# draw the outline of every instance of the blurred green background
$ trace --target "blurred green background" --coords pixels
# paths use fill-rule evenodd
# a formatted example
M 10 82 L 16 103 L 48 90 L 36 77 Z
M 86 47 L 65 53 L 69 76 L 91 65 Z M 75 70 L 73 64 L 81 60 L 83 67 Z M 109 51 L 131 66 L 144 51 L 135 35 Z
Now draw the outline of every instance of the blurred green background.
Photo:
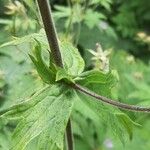
M 50 0 L 57 29 L 60 40 L 67 40 L 71 42 L 78 48 L 86 63 L 86 70 L 90 70 L 94 65 L 92 58 L 94 57 L 88 50 L 95 50 L 95 44 L 100 43 L 106 58 L 109 62 L 108 69 L 113 69 L 117 70 L 119 81 L 112 91 L 112 98 L 118 99 L 124 103 L 150 106 L 150 23 L 150 0 L 63 0 Z M 33 94 L 38 89 L 43 86 L 37 76 L 32 64 L 28 57 L 28 52 L 32 46 L 29 39 L 17 46 L 15 42 L 16 37 L 21 37 L 35 33 L 39 33 L 42 27 L 40 17 L 36 3 L 34 0 L 0 0 L 0 111 L 23 99 Z M 89 111 L 90 115 L 82 113 L 78 109 L 73 116 L 73 128 L 75 139 L 76 150 L 150 150 L 150 115 L 146 114 L 132 113 L 127 112 L 131 119 L 140 124 L 140 126 L 129 127 L 127 132 L 129 133 L 133 132 L 133 137 L 128 138 L 128 136 L 123 132 L 121 127 L 114 126 L 113 130 L 109 124 L 109 115 L 98 120 L 96 114 L 89 108 L 85 107 L 85 111 Z M 16 123 L 10 124 L 0 123 L 0 150 L 8 150 L 11 139 L 11 135 Z M 13 46 L 4 47 L 3 43 L 14 40 Z M 28 149 L 30 150 L 34 149 L 34 141 Z M 107 121 L 104 124 L 103 119 Z M 119 131 L 119 135 L 115 133 Z

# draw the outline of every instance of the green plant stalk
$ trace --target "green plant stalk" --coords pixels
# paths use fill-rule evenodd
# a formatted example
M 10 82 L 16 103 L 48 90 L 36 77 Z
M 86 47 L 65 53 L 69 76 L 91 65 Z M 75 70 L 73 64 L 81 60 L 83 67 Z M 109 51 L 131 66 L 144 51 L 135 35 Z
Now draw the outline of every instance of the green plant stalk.
M 51 9 L 49 5 L 48 0 L 37 0 L 41 14 L 43 22 L 48 40 L 52 55 L 53 58 L 57 66 L 62 67 L 63 67 L 63 65 L 60 50 L 57 35 L 56 30 L 54 25 L 54 21 L 53 21 L 51 13 Z M 103 102 L 114 106 L 119 108 L 128 110 L 132 111 L 143 112 L 150 112 L 150 108 L 141 107 L 137 106 L 130 105 L 122 103 L 119 102 L 105 97 L 97 94 L 77 84 L 73 84 L 71 87 L 85 94 L 95 98 Z M 67 132 L 67 138 L 68 146 L 68 150 L 73 150 L 73 141 L 72 137 L 71 123 L 70 119 L 69 119 L 66 132 Z
M 75 46 L 79 45 L 78 44 L 79 39 L 81 30 L 81 26 L 82 22 L 79 22 L 78 25 L 77 32 L 75 40 Z
M 52 16 L 52 14 L 50 6 L 48 0 L 37 0 L 39 8 L 43 22 L 47 37 L 51 52 L 52 55 L 52 59 L 53 58 L 56 65 L 60 67 L 63 67 L 62 59 L 60 51 L 60 47 L 59 46 L 57 34 L 56 30 Z
M 53 58 L 56 65 L 63 68 L 62 57 L 61 58 L 60 48 L 59 46 L 57 34 L 54 22 L 52 16 L 52 14 L 50 6 L 48 0 L 37 0 L 41 15 L 43 22 L 47 37 L 51 51 L 52 55 L 51 59 L 52 58 Z M 70 118 L 67 125 L 66 132 L 67 138 L 68 150 L 73 150 L 73 137 L 72 130 L 71 121 Z
M 70 8 L 72 7 L 72 3 L 71 0 L 67 0 L 67 3 Z
M 69 33 L 71 30 L 73 17 L 73 13 L 74 13 L 71 7 L 70 6 L 71 11 L 71 15 L 69 16 L 69 20 L 68 24 L 65 35 L 66 37 L 67 39 L 69 34 Z

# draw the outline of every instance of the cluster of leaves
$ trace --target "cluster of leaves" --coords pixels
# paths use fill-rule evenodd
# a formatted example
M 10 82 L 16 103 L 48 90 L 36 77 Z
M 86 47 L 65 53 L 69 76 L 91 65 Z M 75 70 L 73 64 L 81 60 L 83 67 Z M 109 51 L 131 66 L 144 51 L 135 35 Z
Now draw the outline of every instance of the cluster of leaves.
M 149 88 L 150 90 L 150 82 L 149 73 L 150 75 L 149 65 L 147 65 L 140 60 L 136 59 L 133 55 L 129 54 L 122 50 L 120 50 L 120 51 L 112 53 L 111 62 L 111 68 L 113 67 L 117 69 L 119 76 L 119 80 L 118 84 L 113 90 L 113 97 L 129 104 L 138 105 L 149 105 L 150 103 L 149 98 L 150 100 Z M 135 119 L 143 126 L 135 129 L 134 136 L 132 142 L 126 142 L 126 149 L 134 149 L 138 148 L 137 145 L 138 142 L 142 142 L 141 143 L 140 149 L 149 149 L 150 147 L 150 146 L 147 142 L 146 138 L 148 137 L 149 133 L 149 127 L 148 127 L 150 123 L 149 120 L 149 115 L 145 114 L 146 115 L 139 115 L 131 113 L 130 112 L 130 117 Z M 122 149 L 120 144 L 117 144 L 115 141 L 116 139 L 113 140 L 114 144 L 114 148 L 117 149 Z M 122 63 L 118 63 L 118 61 L 120 62 Z
M 120 87 L 117 88 L 121 89 L 118 91 L 118 98 L 124 99 L 125 102 L 126 100 L 129 104 L 130 103 L 132 99 L 132 104 L 134 104 L 138 103 L 142 101 L 147 101 L 148 103 L 150 96 L 149 91 L 150 85 L 149 72 L 150 74 L 149 65 L 145 65 L 144 63 L 140 61 L 135 59 L 134 56 L 128 54 L 122 51 L 121 51 L 116 54 L 113 54 L 112 61 L 112 63 L 111 63 L 113 67 L 117 68 L 118 71 L 120 75 Z M 122 62 L 121 64 L 115 64 L 119 61 L 118 60 Z M 126 79 L 126 81 L 124 84 L 124 79 Z M 126 69 L 126 66 L 128 66 L 128 69 Z M 122 90 L 125 89 L 127 90 Z
M 116 25 L 117 30 L 121 32 L 121 34 L 125 37 L 130 37 L 135 36 L 136 33 L 140 30 L 145 30 L 146 27 L 147 29 L 147 24 L 150 20 L 149 21 L 150 16 L 149 9 L 149 3 L 148 5 L 144 5 L 147 4 L 147 0 L 139 1 L 141 0 L 138 0 L 134 1 L 129 1 L 123 2 L 125 1 L 119 1 L 114 4 L 120 6 L 117 9 L 118 13 L 114 16 L 113 15 L 113 20 Z M 130 2 L 130 5 L 128 5 L 128 2 Z
M 100 21 L 105 20 L 106 18 L 106 16 L 104 14 L 97 11 L 93 9 L 93 7 L 97 7 L 97 5 L 100 5 L 104 7 L 105 9 L 110 10 L 110 6 L 111 0 L 105 1 L 97 0 L 93 1 L 85 2 L 81 0 L 82 1 L 74 1 L 69 5 L 73 5 L 69 7 L 60 6 L 56 5 L 55 8 L 57 10 L 54 14 L 54 17 L 56 17 L 56 19 L 66 18 L 66 23 L 65 27 L 68 27 L 68 25 L 70 21 L 71 18 L 71 24 L 81 23 L 83 21 L 90 29 L 98 25 Z
M 146 33 L 150 30 L 148 29 L 149 25 L 149 3 L 145 6 L 147 4 L 147 0 L 142 1 L 138 0 L 130 2 L 129 1 L 130 5 L 128 5 L 128 2 L 120 1 L 104 0 L 82 1 L 77 0 L 71 1 L 73 5 L 54 5 L 55 10 L 53 14 L 57 22 L 63 24 L 60 28 L 62 28 L 62 32 L 63 38 L 66 38 L 72 41 L 76 44 L 81 44 L 80 37 L 87 32 L 87 37 L 90 34 L 90 41 L 94 37 L 94 39 L 101 39 L 100 41 L 105 45 L 110 44 L 112 40 L 118 41 L 115 46 L 120 49 L 125 49 L 130 51 L 136 55 L 140 56 L 146 56 L 150 54 L 146 50 L 150 48 L 146 38 L 146 42 L 142 42 L 143 39 L 137 40 L 137 33 L 142 32 Z M 142 48 L 143 53 L 140 52 Z M 90 33 L 94 33 L 92 36 Z M 103 37 L 103 35 L 109 37 Z M 106 42 L 105 39 L 109 39 Z M 66 31 L 64 34 L 64 29 Z M 98 32 L 100 34 L 98 37 Z
M 27 97 L 31 96 L 35 91 L 39 89 L 43 86 L 38 78 L 37 74 L 33 73 L 34 72 L 33 68 L 27 58 L 25 54 L 26 53 L 21 52 L 22 46 L 25 50 L 26 45 L 22 45 L 17 48 L 17 49 L 13 47 L 5 48 L 1 48 L 0 51 L 0 63 L 1 81 L 0 79 L 1 86 L 0 93 L 1 91 L 0 102 L 0 109 L 1 111 L 5 109 Z M 15 124 L 14 123 L 6 125 L 5 121 L 0 120 L 0 125 L 0 149 L 8 150 L 11 139 L 11 133 L 15 126 Z
M 96 0 L 88 1 L 76 0 L 74 1 L 70 1 L 70 3 L 68 3 L 68 6 L 54 5 L 54 7 L 56 11 L 53 13 L 56 20 L 57 21 L 63 20 L 65 22 L 63 28 L 65 28 L 66 32 L 67 33 L 62 33 L 69 39 L 70 39 L 77 44 L 78 38 L 79 38 L 82 26 L 85 25 L 90 29 L 97 27 L 102 31 L 115 37 L 116 39 L 116 35 L 113 29 L 109 24 L 107 20 L 107 17 L 105 12 L 110 12 L 111 8 L 112 0 Z M 68 38 L 68 33 L 72 33 L 69 36 Z M 76 33 L 76 35 L 74 31 L 78 31 Z
M 0 149 L 7 150 L 11 148 L 15 150 L 26 149 L 53 149 L 62 150 L 64 146 L 64 134 L 68 118 L 71 117 L 73 126 L 73 131 L 75 138 L 76 150 L 106 149 L 110 148 L 106 141 L 111 142 L 115 149 L 124 149 L 120 145 L 117 138 L 118 136 L 121 141 L 126 144 L 126 149 L 137 149 L 137 143 L 140 143 L 140 150 L 150 149 L 149 142 L 146 142 L 149 137 L 149 116 L 145 115 L 129 114 L 105 105 L 88 96 L 82 94 L 72 89 L 67 85 L 62 85 L 60 81 L 65 81 L 65 83 L 77 83 L 99 94 L 109 97 L 117 98 L 126 103 L 146 105 L 150 105 L 148 101 L 150 97 L 149 92 L 150 87 L 149 74 L 149 67 L 140 61 L 135 60 L 133 56 L 131 56 L 124 52 L 119 52 L 115 51 L 112 55 L 111 64 L 110 68 L 117 68 L 119 76 L 119 83 L 114 70 L 104 73 L 98 69 L 85 71 L 91 64 L 91 54 L 86 50 L 95 47 L 95 43 L 101 42 L 105 49 L 115 44 L 119 45 L 120 42 L 116 41 L 116 35 L 113 28 L 109 26 L 107 14 L 111 11 L 111 5 L 119 5 L 111 0 L 92 0 L 87 2 L 80 0 L 73 0 L 71 6 L 54 6 L 56 11 L 53 14 L 56 20 L 58 19 L 59 29 L 62 28 L 61 19 L 65 24 L 66 31 L 69 27 L 69 31 L 65 32 L 68 37 L 68 32 L 73 31 L 71 35 L 78 39 L 77 43 L 83 48 L 83 56 L 86 62 L 86 66 L 77 49 L 71 44 L 65 41 L 64 36 L 61 44 L 61 52 L 63 59 L 64 69 L 56 67 L 52 59 L 48 60 L 50 52 L 44 31 L 42 30 L 38 33 L 30 34 L 21 38 L 15 38 L 10 42 L 1 45 L 0 52 L 0 111 L 8 110 L 5 114 L 1 115 L 0 122 Z M 137 21 L 132 14 L 134 22 L 122 23 L 118 16 L 126 16 L 120 19 L 126 18 L 134 8 L 139 11 L 134 12 L 141 16 L 143 13 L 148 15 L 147 6 L 145 8 L 144 1 L 132 1 L 132 5 L 128 5 L 120 0 L 120 14 L 114 16 L 113 20 L 116 24 L 115 28 L 122 33 L 123 36 L 130 36 L 129 33 L 136 34 L 131 31 L 134 26 L 137 32 Z M 24 5 L 31 9 L 26 13 L 35 14 L 32 9 L 35 4 L 30 0 L 24 0 Z M 140 125 L 131 120 L 136 120 L 144 127 L 137 128 L 132 142 L 127 141 L 126 136 L 127 134 L 131 140 L 133 136 L 133 130 Z M 150 17 L 139 18 L 138 21 L 145 22 Z M 78 23 L 79 36 L 71 29 L 76 29 Z M 16 18 L 22 21 L 23 18 L 17 15 Z M 81 21 L 83 28 L 80 29 Z M 33 61 L 34 67 L 29 59 Z M 31 46 L 33 51 L 30 53 Z M 104 29 L 105 33 L 101 32 Z M 12 24 L 12 17 L 10 20 Z M 121 10 L 126 10 L 125 12 Z
M 39 27 L 39 22 L 38 22 L 34 20 L 38 20 L 38 15 L 35 9 L 34 9 L 36 5 L 35 5 L 34 1 L 29 0 L 25 0 L 21 1 L 16 0 L 14 1 L 5 1 L 3 10 L 4 9 L 3 13 L 6 15 L 4 17 L 0 19 L 0 25 L 5 25 L 5 30 L 7 30 L 13 34 L 13 35 L 24 34 L 27 32 L 32 31 L 36 31 Z M 31 11 L 26 11 L 29 10 Z
M 105 129 L 99 130 L 102 124 L 108 124 L 115 129 L 115 133 L 118 134 L 123 143 L 124 139 L 124 131 L 126 131 L 132 139 L 132 129 L 135 124 L 127 115 L 119 110 L 111 108 L 93 100 L 85 95 L 82 95 L 72 89 L 67 85 L 63 85 L 58 82 L 63 79 L 68 83 L 75 82 L 88 88 L 96 92 L 106 96 L 111 96 L 111 89 L 116 82 L 116 78 L 112 72 L 107 73 L 103 73 L 97 70 L 94 70 L 83 72 L 84 68 L 84 62 L 77 49 L 73 47 L 70 43 L 66 42 L 61 42 L 61 54 L 63 59 L 64 69 L 56 67 L 51 59 L 49 67 L 43 59 L 42 54 L 42 47 L 48 47 L 48 44 L 45 39 L 46 38 L 43 34 L 39 33 L 40 34 L 35 33 L 37 38 L 36 40 L 32 34 L 19 39 L 15 39 L 15 40 L 2 46 L 10 45 L 14 44 L 14 45 L 26 42 L 32 41 L 36 41 L 33 51 L 33 54 L 29 55 L 34 64 L 37 71 L 43 82 L 47 83 L 49 84 L 38 92 L 36 92 L 32 97 L 33 90 L 31 94 L 30 92 L 29 98 L 25 100 L 21 97 L 22 100 L 7 110 L 5 114 L 1 115 L 1 119 L 5 124 L 9 121 L 17 120 L 18 124 L 13 134 L 12 143 L 12 149 L 23 149 L 27 147 L 31 144 L 33 140 L 38 140 L 39 145 L 36 145 L 36 149 L 63 149 L 63 139 L 66 126 L 69 117 L 73 109 L 72 117 L 76 125 L 75 129 L 75 133 L 88 142 L 91 138 L 95 141 L 93 136 L 87 135 L 85 139 L 84 136 L 86 135 L 83 124 L 80 121 L 85 119 L 85 124 L 87 119 L 91 121 L 91 126 L 97 126 L 90 134 L 94 133 L 98 135 L 97 140 L 97 144 L 90 144 L 91 147 L 95 147 L 99 146 L 102 141 L 99 136 L 99 132 L 104 132 Z M 83 132 L 79 133 L 76 129 L 77 128 Z M 89 117 L 89 113 L 85 112 L 90 112 L 92 113 Z M 21 90 L 24 90 L 23 86 Z M 85 108 L 83 112 L 83 108 Z

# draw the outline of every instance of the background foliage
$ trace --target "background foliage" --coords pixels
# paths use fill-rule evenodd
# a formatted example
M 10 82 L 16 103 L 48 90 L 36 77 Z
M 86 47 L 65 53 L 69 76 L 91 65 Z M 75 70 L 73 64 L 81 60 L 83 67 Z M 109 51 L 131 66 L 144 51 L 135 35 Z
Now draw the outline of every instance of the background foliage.
M 91 87 L 90 83 L 85 86 L 93 88 L 97 93 L 100 87 L 103 89 L 102 94 L 119 100 L 129 104 L 150 105 L 150 47 L 149 24 L 150 26 L 150 3 L 146 0 L 133 0 L 129 1 L 117 0 L 56 0 L 51 0 L 54 17 L 59 35 L 60 41 L 70 41 L 77 47 L 85 62 L 85 71 L 89 71 L 92 68 L 98 69 L 104 72 L 108 70 L 118 70 L 111 73 L 118 79 L 112 82 L 112 77 L 108 76 L 105 84 L 99 83 L 101 86 Z M 35 92 L 46 86 L 41 81 L 33 65 L 28 56 L 29 50 L 35 48 L 35 38 L 42 43 L 43 56 L 46 61 L 48 52 L 44 50 L 48 47 L 42 25 L 36 4 L 31 0 L 22 0 L 18 1 L 12 0 L 1 1 L 0 6 L 0 95 L 0 110 L 7 108 L 16 103 L 22 102 L 26 98 L 31 97 Z M 100 150 L 102 149 L 107 150 L 112 149 L 119 150 L 124 149 L 128 150 L 141 149 L 141 150 L 150 149 L 150 144 L 149 140 L 150 132 L 149 125 L 150 127 L 149 114 L 144 114 L 132 113 L 121 111 L 108 106 L 95 102 L 94 104 L 82 95 L 77 95 L 83 99 L 87 99 L 86 101 L 77 100 L 74 106 L 74 110 L 71 116 L 73 120 L 73 129 L 75 140 L 76 150 Z M 12 134 L 16 124 L 13 120 L 9 124 L 5 120 L 1 120 L 0 125 L 0 150 L 9 150 Z M 36 143 L 38 139 L 34 139 L 25 149 L 36 149 Z M 102 47 L 102 51 L 96 51 L 95 43 L 100 43 Z M 78 81 L 84 85 L 86 81 Z M 108 89 L 111 85 L 112 89 Z M 87 79 L 92 81 L 92 78 Z M 99 54 L 101 59 L 98 58 Z

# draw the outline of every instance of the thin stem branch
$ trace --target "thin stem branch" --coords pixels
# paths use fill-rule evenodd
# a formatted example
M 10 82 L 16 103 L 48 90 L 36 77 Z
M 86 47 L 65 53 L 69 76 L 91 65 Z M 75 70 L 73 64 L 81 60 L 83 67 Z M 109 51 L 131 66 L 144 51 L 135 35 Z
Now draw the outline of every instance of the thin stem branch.
M 72 7 L 72 3 L 71 0 L 67 0 L 68 7 L 71 8 Z
M 47 1 L 49 0 L 37 0 L 40 11 L 42 18 L 46 33 L 48 40 L 52 55 L 52 57 L 54 60 L 56 65 L 63 68 L 62 58 L 61 56 L 60 49 L 58 41 L 57 33 L 55 27 L 54 20 L 53 22 L 52 14 L 49 2 Z M 72 132 L 71 121 L 70 118 L 67 125 L 66 132 L 67 138 L 68 150 L 73 150 L 73 137 Z
M 44 26 L 48 40 L 52 55 L 52 57 L 54 60 L 56 65 L 60 67 L 63 67 L 62 59 L 60 51 L 59 42 L 58 44 L 58 39 L 54 23 L 52 16 L 52 14 L 50 6 L 48 0 L 37 0 L 40 11 L 42 18 Z
M 131 111 L 144 112 L 150 113 L 150 108 L 148 107 L 149 108 L 137 106 L 133 105 L 129 105 L 124 103 L 122 103 L 118 101 L 105 97 L 97 94 L 92 91 L 91 91 L 88 89 L 81 86 L 77 84 L 73 84 L 72 87 L 77 90 L 92 97 L 96 98 L 96 99 L 108 104 L 112 105 L 121 109 L 127 110 Z
M 79 22 L 78 24 L 76 37 L 75 38 L 75 46 L 79 45 L 78 44 L 79 38 L 80 38 L 81 26 L 82 22 Z
M 72 26 L 73 14 L 74 13 L 71 7 L 70 6 L 71 12 L 71 13 L 69 17 L 69 21 L 68 24 L 65 35 L 67 39 Z
M 74 148 L 74 144 L 73 146 L 74 141 L 73 140 L 72 127 L 71 120 L 69 119 L 66 130 L 67 141 L 68 145 L 68 150 L 73 150 Z

